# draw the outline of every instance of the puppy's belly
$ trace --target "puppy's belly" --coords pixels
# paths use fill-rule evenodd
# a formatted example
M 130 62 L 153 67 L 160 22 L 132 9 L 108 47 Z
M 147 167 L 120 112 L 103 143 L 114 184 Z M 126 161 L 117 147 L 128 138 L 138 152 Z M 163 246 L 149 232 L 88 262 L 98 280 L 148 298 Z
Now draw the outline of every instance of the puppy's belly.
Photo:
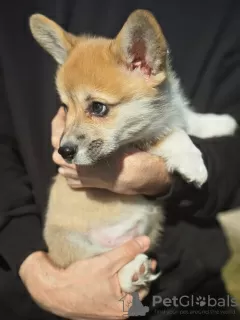
M 126 196 L 115 194 L 109 191 L 96 189 L 76 191 L 69 188 L 64 178 L 58 175 L 51 189 L 48 208 L 44 232 L 44 236 L 48 247 L 50 256 L 58 266 L 65 267 L 74 262 L 82 259 L 100 254 L 120 245 L 136 236 L 145 234 L 149 236 L 153 245 L 155 243 L 161 229 L 163 218 L 162 210 L 159 204 L 147 200 L 141 196 Z
M 125 229 L 124 224 L 125 223 L 119 222 L 118 224 L 110 226 L 100 228 L 95 230 L 91 230 L 89 233 L 89 238 L 93 243 L 97 243 L 103 247 L 110 248 L 116 247 L 138 236 L 143 235 L 145 231 L 143 227 L 141 229 L 141 222 L 143 221 L 138 221 L 134 223 L 132 227 L 130 223 L 130 227 L 131 226 L 129 230 Z

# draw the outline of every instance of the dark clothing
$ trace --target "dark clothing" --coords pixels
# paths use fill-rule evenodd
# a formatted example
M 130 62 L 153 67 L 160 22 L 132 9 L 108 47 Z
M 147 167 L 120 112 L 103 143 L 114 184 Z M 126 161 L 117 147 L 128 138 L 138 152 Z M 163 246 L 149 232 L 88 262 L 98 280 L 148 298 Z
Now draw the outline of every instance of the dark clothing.
M 185 91 L 197 111 L 202 112 L 230 113 L 239 121 L 240 115 L 240 0 L 212 0 L 207 2 L 200 0 L 163 0 L 159 1 L 149 0 L 142 1 L 86 0 L 8 0 L 1 3 L 0 18 L 0 177 L 1 185 L 0 212 L 0 319 L 9 320 L 32 319 L 54 319 L 55 317 L 40 310 L 30 299 L 17 274 L 20 265 L 31 252 L 43 249 L 42 227 L 49 183 L 56 170 L 52 157 L 50 123 L 59 105 L 54 83 L 55 61 L 40 48 L 31 35 L 28 25 L 28 18 L 32 13 L 39 12 L 53 19 L 67 30 L 74 33 L 92 33 L 111 37 L 115 36 L 131 11 L 137 8 L 149 9 L 154 13 L 161 25 L 168 41 L 172 53 L 173 67 L 180 77 Z M 240 170 L 240 136 L 217 138 L 204 140 L 193 138 L 194 142 L 203 153 L 209 174 L 208 182 L 201 191 L 185 184 L 166 201 L 168 216 L 163 244 L 155 253 L 160 267 L 165 273 L 153 287 L 153 293 L 166 297 L 170 297 L 194 293 L 221 295 L 226 294 L 219 273 L 229 254 L 223 233 L 215 219 L 217 212 L 240 205 L 240 190 L 239 186 Z M 160 315 L 155 312 L 148 314 L 148 319 L 163 319 L 171 317 L 170 313 Z M 181 200 L 189 200 L 193 203 L 188 207 L 181 206 Z M 218 285 L 211 285 L 215 280 Z

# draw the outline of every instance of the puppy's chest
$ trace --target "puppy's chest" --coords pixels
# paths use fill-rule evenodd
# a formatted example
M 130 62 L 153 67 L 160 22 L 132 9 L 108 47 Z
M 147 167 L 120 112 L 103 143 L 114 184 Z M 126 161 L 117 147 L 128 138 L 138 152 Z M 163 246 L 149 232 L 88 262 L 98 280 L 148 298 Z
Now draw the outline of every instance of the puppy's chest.
M 73 192 L 67 185 L 65 180 L 59 175 L 51 190 L 51 195 L 49 199 L 49 203 L 45 227 L 45 238 L 50 248 L 56 241 L 56 229 L 58 240 L 61 233 L 62 245 L 68 244 L 70 252 L 72 249 L 79 258 L 78 252 L 84 251 L 89 256 L 108 250 L 121 244 L 139 235 L 150 235 L 161 226 L 164 217 L 161 206 L 154 201 L 150 201 L 141 196 L 128 196 L 120 195 L 104 190 L 90 190 Z M 56 246 L 60 246 L 59 242 Z
M 94 246 L 98 246 L 107 249 L 116 247 L 135 237 L 145 234 L 148 234 L 152 226 L 151 222 L 153 217 L 149 217 L 149 214 L 144 215 L 140 212 L 132 212 L 132 214 L 128 216 L 123 217 L 114 223 L 109 220 L 102 223 L 98 226 L 91 227 L 89 224 L 89 230 L 85 232 L 78 232 L 74 231 L 69 233 L 68 240 L 74 243 L 81 245 L 83 241 L 87 242 Z

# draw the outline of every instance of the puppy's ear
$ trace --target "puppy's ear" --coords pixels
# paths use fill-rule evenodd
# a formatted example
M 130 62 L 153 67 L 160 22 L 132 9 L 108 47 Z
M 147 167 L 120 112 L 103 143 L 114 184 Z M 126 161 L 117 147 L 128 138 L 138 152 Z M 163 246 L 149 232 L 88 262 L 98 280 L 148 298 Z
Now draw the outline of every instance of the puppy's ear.
M 167 51 L 167 43 L 160 27 L 154 16 L 149 11 L 143 10 L 135 10 L 129 17 L 121 30 L 115 40 L 115 48 L 123 61 L 131 70 L 138 69 L 145 75 L 150 76 L 155 76 L 164 71 L 165 67 Z
M 57 24 L 55 22 L 40 14 L 35 14 L 30 17 L 29 22 L 31 31 L 36 41 L 49 53 L 50 53 L 59 64 L 63 64 L 66 59 L 76 40 L 76 37 L 70 34 L 65 31 Z

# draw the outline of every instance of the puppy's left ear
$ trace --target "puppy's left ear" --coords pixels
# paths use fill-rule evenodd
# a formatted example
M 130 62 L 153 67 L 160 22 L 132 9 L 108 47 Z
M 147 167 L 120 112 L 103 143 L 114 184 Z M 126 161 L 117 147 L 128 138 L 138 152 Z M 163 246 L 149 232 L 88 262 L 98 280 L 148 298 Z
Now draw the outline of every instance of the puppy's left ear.
M 64 63 L 69 53 L 75 44 L 76 42 L 76 37 L 62 29 L 58 24 L 46 17 L 40 14 L 33 14 L 29 20 L 30 27 L 32 34 L 35 39 L 48 53 L 52 55 L 55 60 L 60 64 Z
M 135 10 L 129 17 L 121 30 L 115 40 L 115 49 L 123 61 L 128 67 L 131 70 L 138 69 L 146 76 L 155 76 L 160 74 L 165 71 L 166 58 L 167 52 L 167 43 L 160 27 L 154 16 L 149 11 L 143 10 Z

